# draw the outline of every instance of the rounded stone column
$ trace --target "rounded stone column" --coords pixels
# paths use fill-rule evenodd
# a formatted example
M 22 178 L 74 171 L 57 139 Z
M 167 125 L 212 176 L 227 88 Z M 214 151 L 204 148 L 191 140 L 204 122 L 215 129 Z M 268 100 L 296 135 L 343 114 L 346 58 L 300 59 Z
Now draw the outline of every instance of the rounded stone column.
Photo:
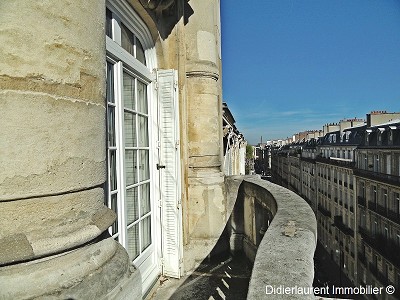
M 97 298 L 112 290 L 123 276 L 129 277 L 128 258 L 125 251 L 112 240 L 101 241 L 100 237 L 115 219 L 115 214 L 104 206 L 104 184 L 106 177 L 105 130 L 105 3 L 85 1 L 32 1 L 14 0 L 1 3 L 0 58 L 0 126 L 1 130 L 0 147 L 0 266 L 0 283 L 5 286 L 0 288 L 0 297 L 13 298 L 38 297 L 52 294 L 73 296 L 78 294 L 76 285 L 79 281 L 85 290 L 85 279 L 91 277 L 91 272 L 102 274 L 108 279 Z M 22 291 L 18 284 L 31 273 L 38 274 L 44 286 L 27 285 Z M 104 273 L 111 264 L 119 264 L 120 271 L 109 278 Z M 67 275 L 64 282 L 59 271 L 67 266 Z M 99 259 L 94 265 L 83 267 L 95 259 L 96 255 Z M 72 255 L 79 257 L 79 264 L 73 262 Z M 69 295 L 67 291 L 74 285 L 76 290 Z M 42 262 L 49 261 L 52 268 Z
M 186 232 L 188 243 L 185 247 L 185 269 L 190 269 L 195 266 L 195 262 L 203 259 L 210 251 L 222 232 L 227 220 L 224 186 L 224 177 L 221 171 L 222 165 L 222 104 L 221 81 L 220 33 L 219 0 L 195 0 L 188 2 L 194 13 L 188 17 L 188 21 L 184 28 L 184 35 L 186 50 L 186 78 L 188 161 L 188 198 L 187 202 L 188 218 Z

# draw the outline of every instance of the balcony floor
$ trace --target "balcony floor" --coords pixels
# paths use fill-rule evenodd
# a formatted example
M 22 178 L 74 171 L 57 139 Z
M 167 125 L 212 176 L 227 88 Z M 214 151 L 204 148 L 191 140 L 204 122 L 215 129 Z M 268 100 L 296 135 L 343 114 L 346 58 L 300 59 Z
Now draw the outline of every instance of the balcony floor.
M 239 300 L 246 299 L 252 267 L 247 258 L 241 255 L 232 257 L 226 254 L 215 258 L 210 261 L 205 260 L 193 273 L 178 280 L 169 278 L 162 283 L 148 299 L 151 300 L 164 300 L 168 299 L 175 300 L 185 299 L 208 300 L 226 299 Z

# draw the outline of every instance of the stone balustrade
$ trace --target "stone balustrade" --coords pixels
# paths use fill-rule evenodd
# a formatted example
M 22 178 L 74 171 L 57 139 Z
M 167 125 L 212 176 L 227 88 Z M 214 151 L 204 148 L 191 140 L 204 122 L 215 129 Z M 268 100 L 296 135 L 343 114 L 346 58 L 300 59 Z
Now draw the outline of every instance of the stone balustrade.
M 299 196 L 285 188 L 252 176 L 234 176 L 226 178 L 226 182 L 228 203 L 233 203 L 232 198 L 237 198 L 232 211 L 230 223 L 230 245 L 231 251 L 243 251 L 254 264 L 247 299 L 315 299 L 311 289 L 314 276 L 314 270 L 313 257 L 317 242 L 317 225 L 314 213 L 308 204 Z M 293 289 L 288 293 L 283 292 L 284 288 Z M 308 291 L 312 294 L 305 295 Z

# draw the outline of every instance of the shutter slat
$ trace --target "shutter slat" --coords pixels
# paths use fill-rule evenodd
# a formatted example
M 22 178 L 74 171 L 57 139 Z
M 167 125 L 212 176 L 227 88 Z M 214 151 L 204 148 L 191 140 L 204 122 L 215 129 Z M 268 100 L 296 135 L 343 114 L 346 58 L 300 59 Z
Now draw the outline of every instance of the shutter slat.
M 163 270 L 163 275 L 178 278 L 180 277 L 180 260 L 182 255 L 181 236 L 181 211 L 179 208 L 180 185 L 179 146 L 177 150 L 176 144 L 179 138 L 178 100 L 175 82 L 177 75 L 176 70 L 158 70 L 159 115 L 160 137 L 160 164 L 166 167 L 160 170 L 161 181 L 161 185 L 162 249 L 164 261 Z

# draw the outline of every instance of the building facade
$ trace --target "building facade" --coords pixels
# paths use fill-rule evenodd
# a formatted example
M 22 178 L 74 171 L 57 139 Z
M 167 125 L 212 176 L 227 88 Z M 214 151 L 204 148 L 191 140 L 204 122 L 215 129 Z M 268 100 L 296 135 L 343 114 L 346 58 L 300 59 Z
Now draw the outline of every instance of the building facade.
M 16 299 L 44 297 L 100 299 L 105 298 L 138 299 L 145 295 L 160 275 L 179 277 L 191 270 L 208 254 L 219 237 L 228 218 L 224 195 L 220 17 L 219 0 L 168 1 L 110 0 L 93 3 L 85 1 L 27 3 L 23 1 L 11 1 L 2 4 L 3 29 L 0 38 L 3 45 L 0 63 L 0 108 L 5 113 L 0 122 L 2 129 L 0 164 L 0 205 L 2 213 L 0 236 L 1 268 L 1 297 Z M 40 280 L 37 284 L 26 284 L 28 278 Z
M 245 169 L 246 149 L 247 143 L 242 133 L 240 133 L 235 124 L 235 120 L 233 116 L 226 103 L 223 103 L 223 131 L 224 139 L 223 137 L 224 169 L 224 174 L 228 176 L 231 175 L 245 175 Z
M 310 205 L 316 214 L 318 225 L 318 240 L 347 277 L 356 285 L 370 285 L 379 287 L 391 285 L 400 290 L 398 254 L 399 246 L 399 203 L 400 175 L 399 171 L 400 147 L 398 138 L 400 121 L 399 114 L 380 111 L 367 114 L 367 121 L 356 119 L 343 120 L 336 124 L 328 124 L 323 127 L 324 137 L 312 139 L 275 148 L 272 153 L 272 177 L 275 182 L 287 187 L 302 196 Z M 399 293 L 392 295 L 381 295 L 377 299 L 398 299 Z

